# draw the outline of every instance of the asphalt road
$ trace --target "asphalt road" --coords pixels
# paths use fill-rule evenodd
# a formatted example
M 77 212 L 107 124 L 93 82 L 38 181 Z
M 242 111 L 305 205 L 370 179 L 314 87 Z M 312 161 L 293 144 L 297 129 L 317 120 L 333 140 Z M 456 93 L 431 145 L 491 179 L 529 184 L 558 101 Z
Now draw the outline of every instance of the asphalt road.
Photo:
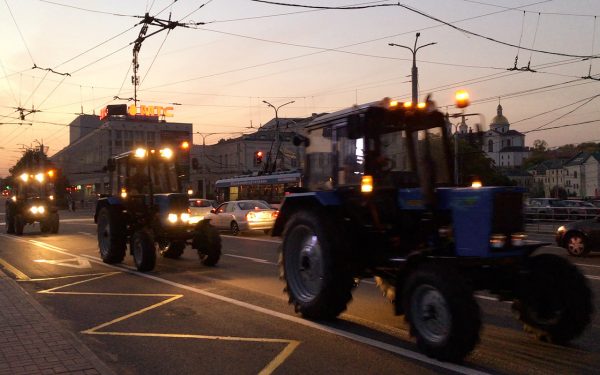
M 217 267 L 209 268 L 201 265 L 194 251 L 188 247 L 180 260 L 159 258 L 155 271 L 145 274 L 136 273 L 129 255 L 121 266 L 108 266 L 99 259 L 95 234 L 96 228 L 88 210 L 73 213 L 61 212 L 61 229 L 59 235 L 40 235 L 38 226 L 27 226 L 23 237 L 0 234 L 0 264 L 31 294 L 103 360 L 119 374 L 178 374 L 191 373 L 214 374 L 254 374 L 259 373 L 308 374 L 489 373 L 531 374 L 536 373 L 596 373 L 600 365 L 600 319 L 596 316 L 588 331 L 567 348 L 536 341 L 523 332 L 511 315 L 510 304 L 482 295 L 477 296 L 483 312 L 484 325 L 480 344 L 462 365 L 436 362 L 420 354 L 409 336 L 402 318 L 393 315 L 392 309 L 370 280 L 363 281 L 356 290 L 348 310 L 335 323 L 325 324 L 305 320 L 295 314 L 283 291 L 283 283 L 278 279 L 277 256 L 278 240 L 259 234 L 250 234 L 238 237 L 223 235 L 223 256 Z M 595 294 L 600 296 L 600 255 L 592 256 L 574 261 L 587 276 Z M 564 254 L 561 249 L 549 245 L 544 251 Z M 531 235 L 535 238 L 551 241 L 550 235 Z

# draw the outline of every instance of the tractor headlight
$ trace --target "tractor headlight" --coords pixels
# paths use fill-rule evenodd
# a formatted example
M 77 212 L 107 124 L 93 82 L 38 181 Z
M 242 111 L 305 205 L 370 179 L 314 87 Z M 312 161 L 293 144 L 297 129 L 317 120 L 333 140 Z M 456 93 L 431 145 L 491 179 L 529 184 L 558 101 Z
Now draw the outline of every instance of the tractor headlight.
M 190 216 L 192 216 L 188 213 L 182 213 L 180 216 L 181 221 L 185 223 L 189 222 L 190 220 Z
M 43 206 L 33 206 L 28 210 L 33 214 L 44 214 L 45 212 L 45 207 Z
M 177 222 L 178 218 L 177 214 L 173 213 L 169 213 L 167 217 L 168 222 L 173 223 L 173 224 Z
M 525 244 L 525 242 L 527 238 L 527 235 L 523 233 L 517 233 L 511 235 L 511 242 L 512 246 L 518 247 L 526 245 Z

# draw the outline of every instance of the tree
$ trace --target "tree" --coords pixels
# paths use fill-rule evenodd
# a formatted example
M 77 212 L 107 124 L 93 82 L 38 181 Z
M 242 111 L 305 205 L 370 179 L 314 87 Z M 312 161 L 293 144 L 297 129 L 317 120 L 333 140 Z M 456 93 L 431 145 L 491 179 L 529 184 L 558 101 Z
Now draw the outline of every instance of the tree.
M 484 185 L 503 186 L 511 186 L 515 183 L 501 173 L 495 165 L 492 159 L 488 158 L 476 142 L 468 142 L 463 140 L 459 140 L 459 181 L 463 184 L 469 184 L 473 175 L 479 177 Z
M 544 140 L 535 139 L 533 143 L 533 149 L 534 151 L 545 152 L 547 149 L 548 145 L 546 141 Z
M 14 166 L 9 169 L 9 173 L 14 176 L 18 175 L 25 171 L 30 171 L 33 169 L 41 169 L 42 167 L 46 169 L 53 168 L 55 164 L 49 160 L 47 156 L 42 150 L 32 149 L 27 149 L 22 156 L 17 162 Z

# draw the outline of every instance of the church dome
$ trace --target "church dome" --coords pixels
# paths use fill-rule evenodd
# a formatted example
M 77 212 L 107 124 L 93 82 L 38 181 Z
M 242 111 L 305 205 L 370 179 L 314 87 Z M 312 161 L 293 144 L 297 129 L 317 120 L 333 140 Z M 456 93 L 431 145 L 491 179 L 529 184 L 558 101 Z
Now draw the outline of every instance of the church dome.
M 509 125 L 509 121 L 508 120 L 502 113 L 502 106 L 499 104 L 497 108 L 497 114 L 492 120 L 490 126 L 490 128 L 494 129 L 495 128 L 504 126 Z

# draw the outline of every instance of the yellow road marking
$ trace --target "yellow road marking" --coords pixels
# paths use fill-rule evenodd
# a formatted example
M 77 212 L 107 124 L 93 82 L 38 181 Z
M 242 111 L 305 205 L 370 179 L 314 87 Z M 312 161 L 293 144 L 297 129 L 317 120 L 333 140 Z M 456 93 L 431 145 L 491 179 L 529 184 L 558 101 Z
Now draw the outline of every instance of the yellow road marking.
M 84 277 L 102 275 L 106 275 L 110 273 L 93 273 L 91 274 L 80 274 L 63 276 L 53 277 L 41 278 L 37 278 L 26 280 L 27 281 L 35 282 L 38 281 L 47 281 L 63 279 L 72 278 Z
M 262 369 L 258 374 L 265 375 L 272 374 L 294 351 L 301 343 L 296 340 L 269 338 L 257 338 L 226 336 L 211 336 L 205 335 L 137 332 L 99 331 L 110 326 L 159 307 L 163 306 L 183 297 L 183 294 L 145 294 L 133 293 L 89 292 L 58 291 L 58 290 L 115 275 L 122 272 L 112 272 L 103 274 L 90 275 L 95 277 L 40 291 L 38 293 L 45 294 L 68 295 L 93 296 L 117 296 L 140 297 L 170 297 L 165 300 L 130 313 L 80 332 L 83 334 L 94 335 L 117 336 L 142 337 L 174 338 L 179 339 L 195 339 L 224 341 L 247 342 L 286 344 L 283 350 Z
M 25 274 L 4 260 L 0 258 L 0 265 L 1 265 L 7 270 L 15 276 L 18 280 L 21 280 L 26 281 L 31 279 Z

